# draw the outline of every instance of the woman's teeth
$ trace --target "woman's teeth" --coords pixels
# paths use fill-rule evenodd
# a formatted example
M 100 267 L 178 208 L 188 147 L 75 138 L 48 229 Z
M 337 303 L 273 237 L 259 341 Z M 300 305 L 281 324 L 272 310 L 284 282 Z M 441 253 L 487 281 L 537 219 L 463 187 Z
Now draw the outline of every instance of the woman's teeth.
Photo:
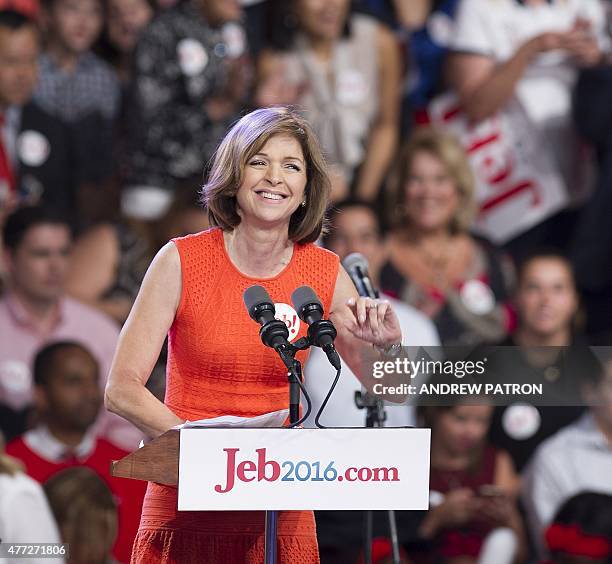
M 265 198 L 267 199 L 278 200 L 282 200 L 284 197 L 282 195 L 265 192 L 261 192 L 263 193 L 259 193 Z

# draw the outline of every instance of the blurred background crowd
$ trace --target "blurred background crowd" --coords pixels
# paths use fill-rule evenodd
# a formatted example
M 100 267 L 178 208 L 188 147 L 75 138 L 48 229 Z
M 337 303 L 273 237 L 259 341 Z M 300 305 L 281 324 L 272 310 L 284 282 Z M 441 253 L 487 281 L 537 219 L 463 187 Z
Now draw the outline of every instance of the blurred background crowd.
M 0 538 L 17 542 L 70 542 L 72 562 L 127 562 L 139 520 L 144 484 L 109 477 L 109 462 L 138 447 L 140 431 L 102 409 L 102 394 L 117 339 L 152 257 L 168 239 L 208 228 L 207 214 L 198 203 L 198 190 L 217 144 L 236 118 L 257 107 L 288 104 L 309 118 L 325 151 L 333 186 L 328 231 L 321 243 L 343 257 L 358 251 L 369 261 L 370 276 L 399 312 L 406 346 L 497 344 L 564 348 L 518 358 L 513 369 L 529 382 L 579 380 L 583 393 L 605 399 L 593 407 L 455 405 L 417 409 L 392 407 L 387 424 L 432 427 L 430 511 L 397 514 L 404 563 L 612 562 L 612 362 L 589 363 L 588 345 L 612 345 L 612 1 L 603 0 L 0 0 L 0 220 L 3 250 L 0 267 Z M 316 516 L 322 562 L 362 562 L 362 515 L 357 512 L 322 512 Z M 326 425 L 364 425 L 364 415 L 352 401 L 359 384 L 348 368 L 324 418 Z M 316 405 L 322 401 L 330 382 L 324 362 L 315 350 L 306 368 L 307 384 Z M 376 516 L 375 561 L 391 561 L 385 516 Z M 159 398 L 164 397 L 165 361 L 163 352 L 147 385 Z

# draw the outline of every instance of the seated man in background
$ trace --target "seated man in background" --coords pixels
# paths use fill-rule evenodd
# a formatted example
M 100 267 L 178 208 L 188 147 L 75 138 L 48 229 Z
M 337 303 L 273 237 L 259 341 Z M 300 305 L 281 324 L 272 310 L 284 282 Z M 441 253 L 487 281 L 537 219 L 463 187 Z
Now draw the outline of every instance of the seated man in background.
M 34 95 L 36 102 L 48 112 L 66 123 L 78 123 L 79 119 L 89 115 L 98 115 L 103 119 L 99 125 L 106 123 L 111 124 L 119 114 L 120 94 L 119 80 L 111 66 L 92 52 L 92 48 L 101 33 L 104 20 L 104 8 L 101 0 L 44 0 L 45 50 L 40 58 L 40 78 Z
M 41 20 L 44 25 L 44 50 L 39 59 L 40 73 L 38 84 L 34 94 L 34 101 L 48 113 L 69 127 L 75 164 L 74 175 L 78 185 L 79 211 L 79 226 L 84 226 L 115 211 L 109 204 L 113 199 L 109 197 L 107 184 L 113 172 L 113 154 L 114 130 L 120 107 L 120 89 L 119 80 L 113 68 L 93 52 L 92 47 L 100 35 L 104 21 L 104 6 L 102 0 L 43 0 L 42 5 Z
M 378 217 L 372 205 L 358 200 L 345 200 L 334 207 L 330 214 L 330 230 L 324 245 L 344 259 L 353 252 L 360 252 L 369 264 L 369 273 L 374 288 L 378 286 L 380 268 L 386 259 L 385 249 Z M 362 529 L 363 513 L 355 511 L 321 511 L 316 514 L 318 539 L 322 562 L 357 561 L 362 539 Z M 355 392 L 362 390 L 361 383 L 344 363 L 341 377 L 321 418 L 321 423 L 328 426 L 340 426 L 365 427 L 366 411 L 356 407 Z M 400 322 L 404 346 L 438 346 L 440 342 L 434 325 L 426 316 L 410 306 L 389 297 Z M 304 425 L 314 428 L 314 419 L 331 385 L 335 372 L 322 351 L 313 346 L 305 370 L 305 384 L 312 401 L 312 413 Z M 414 407 L 400 405 L 386 408 L 386 426 L 415 425 Z M 403 512 L 397 515 L 401 533 L 400 541 L 413 537 L 423 514 L 419 512 Z M 375 529 L 383 534 L 388 534 L 387 521 L 375 519 Z
M 59 215 L 40 207 L 23 207 L 7 218 L 3 231 L 4 254 L 9 280 L 8 290 L 0 301 L 0 401 L 15 411 L 21 411 L 29 405 L 32 399 L 32 379 L 30 370 L 35 352 L 44 345 L 52 341 L 69 339 L 83 344 L 92 352 L 100 367 L 100 390 L 105 386 L 119 332 L 118 328 L 110 319 L 93 309 L 65 295 L 65 284 L 69 263 L 71 233 L 68 225 Z M 142 436 L 141 432 L 122 418 L 104 411 L 97 420 L 96 431 L 128 450 L 136 448 Z
M 580 419 L 566 427 L 540 445 L 524 473 L 524 482 L 523 499 L 527 512 L 531 532 L 537 545 L 542 548 L 544 530 L 564 502 L 574 495 L 583 491 L 612 494 L 612 359 L 608 358 L 601 369 L 581 374 L 584 387 L 584 399 L 591 407 Z
M 43 484 L 50 478 L 62 470 L 76 466 L 85 466 L 95 471 L 106 483 L 118 501 L 118 534 L 113 551 L 114 557 L 121 562 L 129 561 L 133 542 L 139 523 L 145 488 L 144 482 L 110 477 L 110 463 L 120 459 L 129 454 L 105 439 L 97 437 L 92 428 L 102 404 L 102 395 L 99 383 L 99 366 L 92 354 L 83 346 L 74 342 L 62 341 L 46 346 L 37 353 L 34 363 L 34 394 L 36 407 L 42 422 L 36 427 L 10 443 L 6 450 L 8 454 L 22 461 L 31 477 Z
M 40 50 L 39 32 L 34 21 L 15 11 L 3 9 L 0 13 L 0 224 L 3 216 L 19 202 L 42 203 L 63 211 L 69 216 L 75 213 L 76 207 L 73 197 L 72 161 L 69 155 L 69 134 L 65 127 L 55 118 L 48 114 L 32 101 L 33 92 L 38 78 L 38 58 Z
M 359 200 L 346 200 L 335 205 L 329 215 L 329 232 L 324 241 L 325 247 L 337 254 L 343 261 L 350 253 L 360 253 L 366 259 L 370 278 L 374 287 L 378 288 L 380 270 L 386 259 L 385 247 L 379 219 L 372 204 Z M 365 411 L 357 408 L 354 399 L 355 392 L 361 390 L 361 383 L 345 364 L 342 375 L 326 408 L 321 421 L 330 426 L 350 426 L 361 427 L 365 426 Z M 426 347 L 440 345 L 438 334 L 432 321 L 416 309 L 392 298 L 381 296 L 389 300 L 400 321 L 405 346 Z M 305 378 L 305 384 L 312 401 L 312 413 L 304 426 L 314 426 L 314 418 L 327 393 L 335 372 L 323 352 L 316 347 L 311 349 L 305 372 L 311 376 Z M 392 426 L 415 425 L 414 409 L 406 406 L 396 406 L 387 409 L 387 425 Z

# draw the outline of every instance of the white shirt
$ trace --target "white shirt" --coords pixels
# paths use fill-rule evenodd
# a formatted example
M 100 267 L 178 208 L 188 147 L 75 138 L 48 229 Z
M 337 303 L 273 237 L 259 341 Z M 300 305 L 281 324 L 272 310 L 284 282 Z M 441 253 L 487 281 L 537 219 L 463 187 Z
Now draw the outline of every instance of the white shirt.
M 606 20 L 601 0 L 557 0 L 536 5 L 521 4 L 516 0 L 461 0 L 456 18 L 454 34 L 449 47 L 454 51 L 487 55 L 498 63 L 503 63 L 512 57 L 523 43 L 544 32 L 562 32 L 570 30 L 578 18 L 589 21 L 593 32 L 598 39 L 603 50 L 607 47 L 608 41 L 605 31 Z M 571 95 L 577 76 L 577 70 L 567 55 L 560 51 L 552 51 L 539 55 L 528 67 L 517 85 L 516 94 L 532 121 L 546 135 L 548 143 L 554 143 L 551 149 L 566 178 L 571 174 L 570 169 L 563 171 L 569 157 L 562 149 L 568 144 L 565 138 L 555 142 L 559 135 L 567 138 L 571 131 Z
M 96 444 L 95 434 L 91 431 L 87 432 L 80 443 L 75 447 L 69 449 L 65 444 L 60 441 L 53 435 L 49 431 L 45 425 L 39 425 L 39 426 L 26 432 L 23 436 L 23 439 L 28 448 L 42 458 L 52 462 L 59 463 L 65 456 L 68 450 L 75 454 L 77 459 L 85 459 L 94 451 Z
M 330 427 L 364 427 L 366 411 L 357 408 L 354 401 L 355 392 L 362 389 L 361 383 L 347 365 L 343 361 L 340 379 L 320 419 L 321 424 Z M 414 308 L 392 298 L 384 296 L 389 301 L 398 318 L 402 333 L 402 345 L 407 346 L 439 346 L 440 342 L 436 328 L 429 318 Z M 303 425 L 306 427 L 314 427 L 314 419 L 333 381 L 336 372 L 321 349 L 312 346 L 309 358 L 304 368 L 305 385 L 312 402 L 312 413 Z M 402 405 L 386 407 L 387 419 L 384 426 L 390 427 L 414 425 L 415 419 L 413 407 Z M 305 403 L 302 397 L 303 408 L 305 408 Z
M 523 498 L 531 531 L 539 533 L 536 540 L 541 544 L 541 534 L 546 526 L 551 522 L 561 505 L 572 496 L 584 491 L 612 494 L 612 447 L 596 424 L 592 415 L 589 411 L 576 422 L 566 427 L 541 444 L 524 472 Z
M 61 543 L 60 535 L 42 487 L 33 479 L 22 473 L 18 473 L 12 476 L 7 474 L 0 474 L 0 537 L 3 543 Z M 0 558 L 0 564 L 16 563 L 23 564 L 42 564 L 63 563 L 64 559 L 18 558 Z

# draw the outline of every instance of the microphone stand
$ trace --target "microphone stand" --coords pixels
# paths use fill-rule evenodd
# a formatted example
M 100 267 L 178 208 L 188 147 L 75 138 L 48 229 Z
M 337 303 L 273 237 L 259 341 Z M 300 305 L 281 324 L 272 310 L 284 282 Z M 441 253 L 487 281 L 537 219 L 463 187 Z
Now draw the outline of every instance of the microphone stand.
M 300 398 L 300 387 L 299 383 L 302 382 L 302 368 L 301 363 L 294 357 L 298 350 L 304 350 L 310 347 L 312 342 L 304 336 L 293 344 L 283 345 L 276 349 L 281 359 L 287 368 L 288 372 L 289 390 L 289 413 L 290 425 L 299 421 Z M 277 539 L 278 511 L 274 510 L 269 510 L 265 512 L 265 543 L 264 548 L 265 560 L 265 564 L 277 564 Z
M 379 397 L 369 392 L 355 391 L 355 400 L 356 406 L 360 409 L 366 409 L 366 428 L 375 428 L 384 427 L 384 423 L 387 417 L 385 412 L 383 400 Z M 372 564 L 373 517 L 373 510 L 366 510 L 364 518 L 364 560 L 365 564 Z M 394 510 L 389 509 L 388 512 L 389 529 L 392 548 L 393 564 L 400 564 L 400 558 L 399 543 L 396 518 Z

